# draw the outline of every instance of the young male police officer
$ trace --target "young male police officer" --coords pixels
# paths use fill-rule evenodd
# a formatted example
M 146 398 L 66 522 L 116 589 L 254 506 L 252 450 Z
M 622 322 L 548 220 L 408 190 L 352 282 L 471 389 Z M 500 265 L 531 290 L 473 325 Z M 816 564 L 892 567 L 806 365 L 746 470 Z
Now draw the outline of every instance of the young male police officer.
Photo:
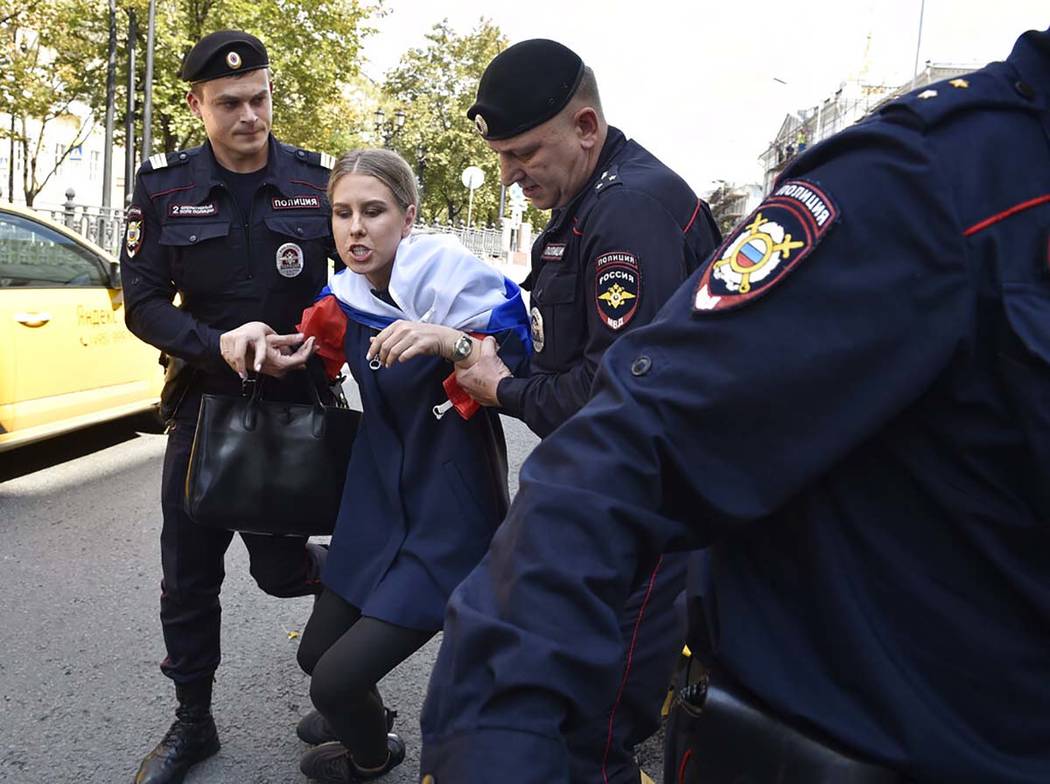
M 145 757 L 135 779 L 136 784 L 180 783 L 190 766 L 219 750 L 219 742 L 210 710 L 213 675 L 220 661 L 220 588 L 224 575 L 224 555 L 233 533 L 198 527 L 183 511 L 184 481 L 202 393 L 239 394 L 242 381 L 223 359 L 243 352 L 244 333 L 259 321 L 291 334 L 301 313 L 326 280 L 332 243 L 326 194 L 328 157 L 278 143 L 271 134 L 271 83 L 266 49 L 256 37 L 240 32 L 222 31 L 205 36 L 186 55 L 179 75 L 192 85 L 186 99 L 192 112 L 202 120 L 208 141 L 198 148 L 153 156 L 140 168 L 129 213 L 122 266 L 127 323 L 132 332 L 186 367 L 166 386 L 165 399 L 171 418 L 162 479 L 162 554 L 161 618 L 167 654 L 160 669 L 175 682 L 178 704 L 175 721 L 158 746 Z M 251 559 L 251 573 L 263 590 L 275 596 L 292 597 L 320 592 L 319 576 L 326 551 L 302 538 L 241 534 Z M 299 377 L 270 382 L 267 394 L 285 400 L 306 399 Z M 264 356 L 262 372 L 274 371 Z M 177 291 L 182 305 L 172 305 Z
M 679 748 L 664 781 L 693 782 L 1047 782 L 1050 774 L 1050 290 L 1050 30 L 1023 36 L 1006 62 L 916 91 L 793 160 L 766 200 L 670 300 L 655 322 L 618 341 L 606 355 L 591 403 L 536 449 L 521 471 L 521 489 L 485 560 L 453 594 L 423 719 L 423 773 L 427 784 L 566 782 L 568 766 L 562 728 L 590 710 L 620 678 L 618 612 L 641 563 L 667 548 L 710 545 L 715 672 L 750 705 L 727 715 L 724 700 L 694 699 L 689 748 Z
M 534 207 L 554 210 L 549 223 L 533 245 L 531 273 L 522 287 L 529 289 L 534 347 L 529 376 L 515 379 L 498 358 L 493 340 L 483 342 L 479 363 L 456 374 L 461 385 L 478 400 L 522 420 L 542 438 L 549 435 L 586 403 L 600 359 L 614 341 L 650 320 L 680 284 L 715 248 L 720 236 L 706 204 L 675 173 L 605 120 L 594 74 L 573 51 L 554 41 L 539 39 L 521 42 L 500 53 L 486 68 L 468 116 L 498 156 L 503 184 L 518 183 Z M 572 739 L 575 775 L 581 780 L 639 782 L 639 772 L 633 757 L 633 747 L 657 729 L 671 669 L 682 644 L 671 604 L 684 585 L 684 558 L 656 554 L 640 573 L 635 590 L 621 615 L 624 656 L 624 687 L 610 690 L 604 703 L 587 722 L 578 723 Z

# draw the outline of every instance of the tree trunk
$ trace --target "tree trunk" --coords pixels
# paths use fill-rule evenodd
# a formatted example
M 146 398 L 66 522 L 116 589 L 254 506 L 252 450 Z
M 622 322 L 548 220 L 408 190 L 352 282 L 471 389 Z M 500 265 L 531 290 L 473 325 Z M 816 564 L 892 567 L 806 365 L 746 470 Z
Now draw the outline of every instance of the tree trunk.
M 22 149 L 22 156 L 23 164 L 22 177 L 23 191 L 27 207 L 32 207 L 36 192 L 32 190 L 31 186 L 35 175 L 35 158 L 31 159 L 29 153 L 29 143 L 26 128 L 25 118 L 21 116 L 20 121 L 21 129 L 20 142 Z

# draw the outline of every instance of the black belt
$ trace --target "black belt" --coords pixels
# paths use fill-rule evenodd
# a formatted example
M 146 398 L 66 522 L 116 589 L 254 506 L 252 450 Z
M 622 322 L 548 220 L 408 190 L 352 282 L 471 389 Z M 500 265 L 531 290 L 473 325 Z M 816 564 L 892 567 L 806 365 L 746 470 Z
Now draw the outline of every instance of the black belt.
M 678 692 L 667 729 L 664 781 L 668 784 L 856 784 L 903 784 L 906 780 L 898 773 L 862 759 L 824 739 L 784 723 L 724 675 L 705 671 L 695 660 L 685 674 L 687 682 Z

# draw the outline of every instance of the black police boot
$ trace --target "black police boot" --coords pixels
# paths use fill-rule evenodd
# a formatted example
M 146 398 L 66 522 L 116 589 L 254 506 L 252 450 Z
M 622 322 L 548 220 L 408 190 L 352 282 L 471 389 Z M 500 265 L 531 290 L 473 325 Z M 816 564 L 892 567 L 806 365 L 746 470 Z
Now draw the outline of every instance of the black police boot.
M 311 745 L 317 745 L 338 739 L 322 714 L 315 709 L 301 719 L 296 728 L 296 735 L 304 742 Z M 392 731 L 397 712 L 384 707 L 388 732 Z
M 212 682 L 209 678 L 201 682 L 182 686 L 176 685 L 176 692 L 179 703 L 176 713 L 176 719 L 158 745 L 144 758 L 132 784 L 180 784 L 191 766 L 216 753 L 221 747 L 210 708 Z
M 382 766 L 374 769 L 359 768 L 353 761 L 347 748 L 338 742 L 325 743 L 306 752 L 301 759 L 300 766 L 301 772 L 312 780 L 327 784 L 353 784 L 378 778 L 391 770 L 405 760 L 405 744 L 396 734 L 390 733 L 387 737 L 388 759 Z

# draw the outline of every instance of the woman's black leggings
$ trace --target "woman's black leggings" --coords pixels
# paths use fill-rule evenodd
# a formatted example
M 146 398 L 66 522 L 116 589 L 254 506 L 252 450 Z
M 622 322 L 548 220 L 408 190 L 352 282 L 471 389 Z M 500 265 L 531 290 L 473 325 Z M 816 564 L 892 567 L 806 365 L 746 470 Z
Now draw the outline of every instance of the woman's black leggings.
M 338 738 L 350 751 L 355 764 L 364 769 L 383 765 L 387 757 L 385 712 L 376 684 L 390 671 L 427 642 L 436 633 L 403 627 L 362 615 L 360 610 L 326 588 L 318 599 L 305 629 L 297 656 L 300 667 L 311 676 L 310 696 L 314 705 L 326 719 Z

